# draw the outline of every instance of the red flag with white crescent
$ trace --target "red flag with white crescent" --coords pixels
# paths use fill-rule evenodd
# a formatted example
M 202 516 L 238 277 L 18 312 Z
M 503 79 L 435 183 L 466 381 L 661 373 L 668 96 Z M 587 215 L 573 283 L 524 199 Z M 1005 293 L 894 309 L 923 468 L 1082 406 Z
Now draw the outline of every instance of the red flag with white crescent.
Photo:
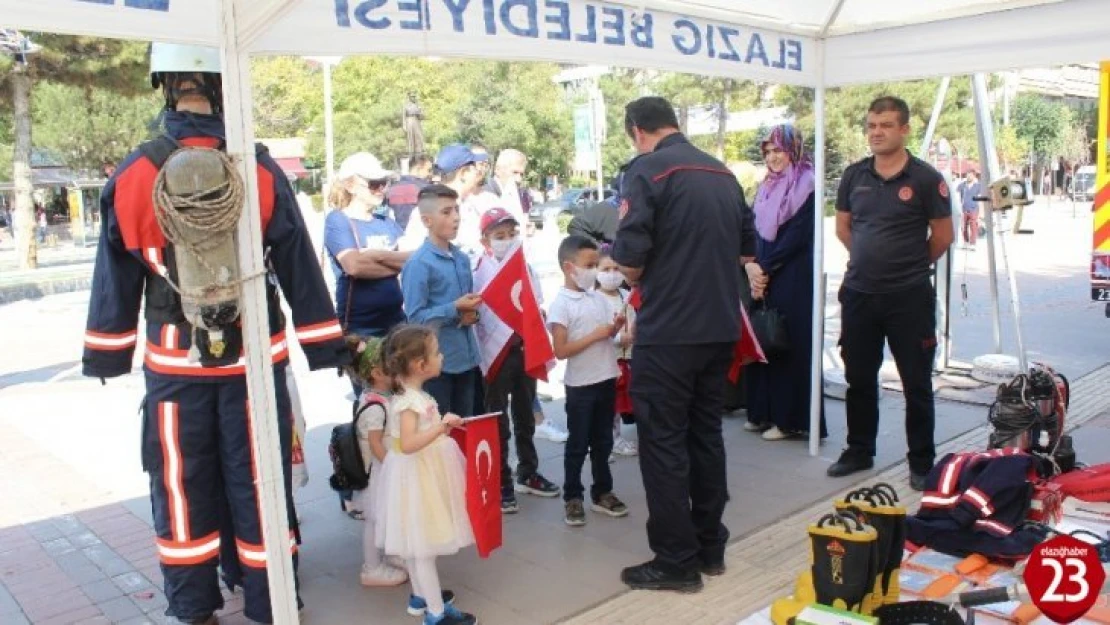
M 529 376 L 539 380 L 547 381 L 548 363 L 555 357 L 525 260 L 523 246 L 517 245 L 498 267 L 497 272 L 481 291 L 484 305 L 523 340 L 525 371 Z
M 483 558 L 488 558 L 491 552 L 502 545 L 502 520 L 500 504 L 501 485 L 500 480 L 500 443 L 497 413 L 467 418 L 464 427 L 451 430 L 451 434 L 466 457 L 466 503 L 478 553 Z

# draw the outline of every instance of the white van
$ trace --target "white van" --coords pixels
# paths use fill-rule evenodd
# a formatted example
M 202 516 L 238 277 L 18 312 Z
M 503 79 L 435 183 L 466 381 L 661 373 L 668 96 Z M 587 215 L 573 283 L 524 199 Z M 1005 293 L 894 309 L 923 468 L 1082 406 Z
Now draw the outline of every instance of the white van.
M 1089 201 L 1093 200 L 1096 192 L 1096 168 L 1092 165 L 1086 165 L 1078 168 L 1073 176 L 1070 192 L 1071 198 L 1078 201 Z

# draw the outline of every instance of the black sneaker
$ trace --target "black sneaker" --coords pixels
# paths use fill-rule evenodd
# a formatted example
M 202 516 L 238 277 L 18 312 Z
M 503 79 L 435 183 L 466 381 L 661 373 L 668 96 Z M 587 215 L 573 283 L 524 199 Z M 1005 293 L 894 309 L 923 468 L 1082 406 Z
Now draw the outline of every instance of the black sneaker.
M 507 490 L 502 492 L 501 497 L 501 510 L 502 514 L 516 514 L 519 510 L 517 500 L 512 490 Z
M 562 490 L 558 486 L 548 480 L 537 472 L 525 479 L 517 481 L 514 486 L 514 492 L 548 498 L 558 496 Z
M 911 471 L 909 480 L 910 488 L 918 492 L 924 492 L 926 485 L 926 474 L 920 474 L 912 472 Z
M 665 569 L 653 560 L 639 565 L 626 568 L 621 573 L 621 581 L 633 589 L 654 590 L 665 590 L 686 593 L 695 593 L 702 590 L 703 584 L 700 573 L 696 571 L 677 572 L 669 568 Z
M 569 526 L 575 527 L 584 526 L 586 523 L 585 511 L 582 499 L 573 499 L 565 503 L 565 523 Z
M 850 475 L 857 472 L 871 469 L 874 463 L 871 457 L 849 450 L 847 450 L 842 453 L 837 462 L 830 466 L 827 471 L 828 477 L 842 477 Z
M 724 561 L 708 561 L 702 560 L 699 564 L 701 573 L 707 576 L 715 577 L 724 575 L 727 569 Z

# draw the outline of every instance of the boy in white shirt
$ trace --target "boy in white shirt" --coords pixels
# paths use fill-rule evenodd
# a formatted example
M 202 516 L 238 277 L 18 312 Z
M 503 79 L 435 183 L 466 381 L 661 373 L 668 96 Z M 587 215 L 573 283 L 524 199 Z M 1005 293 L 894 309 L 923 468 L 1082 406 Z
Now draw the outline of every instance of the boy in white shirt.
M 581 475 L 586 455 L 590 455 L 593 480 L 591 488 L 591 510 L 612 517 L 622 517 L 628 514 L 627 506 L 612 493 L 612 476 L 608 461 L 614 442 L 612 429 L 618 371 L 615 347 L 612 340 L 625 325 L 625 319 L 614 310 L 608 299 L 593 290 L 599 261 L 598 247 L 590 238 L 571 235 L 560 244 L 558 257 L 565 281 L 548 313 L 548 322 L 556 358 L 568 360 L 565 373 L 567 425 L 570 435 L 566 443 L 564 458 L 565 480 L 563 488 L 566 525 L 581 526 L 586 522 L 583 502 L 584 490 Z

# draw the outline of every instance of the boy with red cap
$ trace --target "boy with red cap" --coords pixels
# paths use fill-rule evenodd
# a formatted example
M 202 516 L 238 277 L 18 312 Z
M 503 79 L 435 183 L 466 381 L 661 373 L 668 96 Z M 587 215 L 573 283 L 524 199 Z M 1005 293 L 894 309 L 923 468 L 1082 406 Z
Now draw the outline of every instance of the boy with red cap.
M 523 339 L 498 318 L 492 310 L 483 304 L 476 329 L 481 359 L 481 366 L 485 382 L 485 411 L 501 413 L 499 424 L 501 448 L 501 508 L 503 513 L 514 513 L 518 511 L 515 492 L 544 497 L 557 497 L 561 489 L 538 473 L 538 455 L 533 441 L 535 430 L 533 403 L 536 393 L 536 380 L 526 373 Z M 521 245 L 519 221 L 504 208 L 494 207 L 481 214 L 479 225 L 484 253 L 479 257 L 474 273 L 474 288 L 479 293 L 494 278 L 501 263 Z M 515 483 L 509 461 L 510 415 L 518 460 Z M 542 302 L 538 280 L 529 266 L 529 276 L 533 284 L 532 292 L 536 294 L 536 306 L 542 310 Z

